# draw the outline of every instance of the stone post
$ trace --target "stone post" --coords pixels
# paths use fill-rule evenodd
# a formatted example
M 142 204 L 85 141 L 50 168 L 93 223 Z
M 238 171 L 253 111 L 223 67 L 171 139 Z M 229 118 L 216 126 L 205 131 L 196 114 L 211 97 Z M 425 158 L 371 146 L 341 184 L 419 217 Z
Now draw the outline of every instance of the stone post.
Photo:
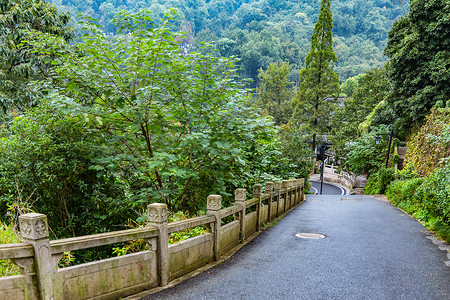
M 56 267 L 53 263 L 50 245 L 49 236 L 47 216 L 43 214 L 33 213 L 30 213 L 19 216 L 19 223 L 21 236 L 23 241 L 31 244 L 34 249 L 34 261 L 38 286 L 39 289 L 40 299 L 47 300 L 54 299 L 53 280 L 53 275 L 56 271 Z
M 221 253 L 220 252 L 219 246 L 221 226 L 221 219 L 219 211 L 221 209 L 222 205 L 222 197 L 219 195 L 209 195 L 207 198 L 207 214 L 212 215 L 216 218 L 215 219 L 214 226 L 211 226 L 211 230 L 213 234 L 214 240 L 213 248 L 214 254 L 214 259 L 217 261 L 220 257 Z
M 295 189 L 294 180 L 289 180 L 288 187 L 289 185 L 290 193 L 290 206 L 291 208 L 295 206 Z
M 257 231 L 261 231 L 261 210 L 262 206 L 261 201 L 262 190 L 262 186 L 261 184 L 257 184 L 253 186 L 253 198 L 258 198 L 259 200 L 257 206 Z
M 235 190 L 235 205 L 240 206 L 241 210 L 239 218 L 240 222 L 241 238 L 242 243 L 245 239 L 245 224 L 246 204 L 245 205 L 246 197 L 246 189 L 240 188 L 239 188 Z
M 284 211 L 282 212 L 286 212 L 287 210 L 287 204 L 289 200 L 288 187 L 288 180 L 283 180 L 282 183 L 282 190 L 284 190 Z
M 285 184 L 286 193 L 286 197 L 287 201 L 286 210 L 287 212 L 291 207 L 292 198 L 291 191 L 290 180 L 286 180 L 286 186 Z
M 303 178 L 299 180 L 300 188 L 300 202 L 303 202 L 305 199 L 304 193 L 304 189 L 305 179 Z
M 295 203 L 296 205 L 299 204 L 300 200 L 300 187 L 299 180 L 297 179 L 294 180 L 295 192 Z
M 268 204 L 268 223 L 272 222 L 271 221 L 272 208 L 273 192 L 273 182 L 266 182 L 265 185 L 265 194 L 269 195 Z
M 159 232 L 157 247 L 158 272 L 159 282 L 160 286 L 165 286 L 168 284 L 169 276 L 169 260 L 168 243 L 169 235 L 168 237 L 167 216 L 167 205 L 159 203 L 155 203 L 147 205 L 148 221 L 148 225 L 154 226 L 158 228 Z
M 277 219 L 279 216 L 279 212 L 281 196 L 281 183 L 282 182 L 278 181 L 274 183 L 274 188 L 275 192 L 277 195 L 277 208 L 276 213 Z

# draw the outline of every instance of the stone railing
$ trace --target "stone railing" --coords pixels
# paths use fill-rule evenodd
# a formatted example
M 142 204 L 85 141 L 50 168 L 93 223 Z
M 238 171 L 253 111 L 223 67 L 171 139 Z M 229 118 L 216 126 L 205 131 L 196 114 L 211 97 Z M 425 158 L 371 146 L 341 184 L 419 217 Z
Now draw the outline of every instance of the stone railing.
M 0 277 L 0 299 L 117 299 L 159 286 L 165 286 L 172 280 L 195 270 L 218 259 L 223 255 L 254 235 L 266 225 L 304 200 L 304 179 L 265 183 L 264 194 L 261 185 L 254 185 L 252 198 L 247 200 L 246 189 L 237 189 L 235 193 L 235 205 L 222 209 L 222 198 L 218 195 L 212 195 L 207 198 L 207 215 L 171 223 L 167 223 L 167 208 L 165 204 L 156 203 L 148 205 L 148 227 L 50 241 L 46 215 L 34 213 L 21 215 L 19 221 L 22 242 L 17 244 L 0 245 L 0 259 L 10 259 L 21 268 L 21 275 Z M 139 239 L 146 241 L 150 246 L 150 250 L 59 269 L 58 262 L 65 251 L 72 251 L 130 241 Z M 208 226 L 207 233 L 172 245 L 168 244 L 169 234 L 202 225 Z M 222 225 L 225 217 L 230 222 Z

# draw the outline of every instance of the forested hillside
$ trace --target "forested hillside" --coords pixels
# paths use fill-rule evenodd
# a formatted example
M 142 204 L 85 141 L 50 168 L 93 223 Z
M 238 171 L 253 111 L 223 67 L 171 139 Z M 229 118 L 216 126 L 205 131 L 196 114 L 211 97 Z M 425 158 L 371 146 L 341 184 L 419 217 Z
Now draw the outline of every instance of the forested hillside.
M 85 1 L 75 0 L 53 0 L 60 10 L 67 10 L 75 17 L 78 12 L 99 20 L 99 24 L 109 33 L 113 34 L 117 31 L 112 22 L 117 12 L 123 9 L 134 13 L 145 8 L 153 12 L 153 19 L 158 21 L 169 8 L 177 7 L 181 15 L 176 22 L 177 27 L 189 34 L 185 44 L 191 50 L 199 50 L 199 41 L 213 42 L 218 48 L 220 55 L 228 57 L 234 55 L 241 59 L 240 65 L 243 77 L 253 78 L 255 87 L 259 68 L 267 69 L 270 63 L 278 61 L 288 62 L 292 67 L 289 79 L 299 84 L 298 75 L 310 46 L 310 37 L 319 12 L 319 0 L 260 0 L 256 1 L 230 0 L 153 0 L 89 0 Z M 407 11 L 408 1 L 392 0 L 334 0 L 332 4 L 334 27 L 334 46 L 338 59 L 336 69 L 342 82 L 348 78 L 383 65 L 386 59 L 382 52 L 387 42 L 388 32 L 394 20 Z

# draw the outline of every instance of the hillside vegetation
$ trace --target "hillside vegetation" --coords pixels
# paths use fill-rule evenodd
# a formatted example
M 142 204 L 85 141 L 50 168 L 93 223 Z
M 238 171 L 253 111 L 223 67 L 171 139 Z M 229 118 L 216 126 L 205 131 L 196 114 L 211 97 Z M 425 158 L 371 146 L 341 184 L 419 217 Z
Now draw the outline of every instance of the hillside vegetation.
M 178 8 L 181 15 L 176 19 L 177 27 L 188 33 L 185 43 L 188 50 L 199 50 L 200 41 L 213 42 L 219 51 L 220 55 L 228 57 L 234 55 L 240 58 L 241 76 L 254 79 L 253 88 L 258 81 L 258 68 L 267 69 L 270 63 L 280 61 L 288 62 L 292 67 L 290 79 L 299 84 L 298 75 L 310 46 L 310 37 L 319 12 L 320 0 L 281 1 L 265 0 L 253 1 L 231 0 L 183 0 L 179 1 L 167 0 L 111 0 L 107 1 L 99 0 L 82 1 L 74 0 L 53 0 L 60 10 L 68 10 L 74 17 L 78 13 L 98 19 L 105 31 L 111 34 L 118 32 L 111 19 L 121 10 L 127 10 L 131 12 L 137 12 L 142 9 L 147 9 L 153 12 L 153 20 L 159 20 L 169 8 Z M 383 52 L 393 21 L 407 11 L 408 1 L 390 0 L 332 0 L 334 45 L 338 60 L 336 67 L 342 81 L 376 67 L 382 67 L 386 59 Z

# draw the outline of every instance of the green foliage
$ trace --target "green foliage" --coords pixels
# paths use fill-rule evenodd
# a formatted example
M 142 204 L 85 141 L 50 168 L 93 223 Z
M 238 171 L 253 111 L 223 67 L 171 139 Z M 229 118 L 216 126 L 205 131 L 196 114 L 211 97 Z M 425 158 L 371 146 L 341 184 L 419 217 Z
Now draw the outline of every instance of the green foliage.
M 330 138 L 333 144 L 333 149 L 338 159 L 346 157 L 347 152 L 345 148 L 346 144 L 355 140 L 363 133 L 369 132 L 373 126 L 374 129 L 379 125 L 385 123 L 386 116 L 389 116 L 389 112 L 386 108 L 384 99 L 386 98 L 390 87 L 385 68 L 381 69 L 374 69 L 353 79 L 349 79 L 347 85 L 342 85 L 343 89 L 351 89 L 352 98 L 345 98 L 345 106 L 336 110 L 333 115 L 332 124 L 332 135 Z
M 332 32 L 333 24 L 330 0 L 321 0 L 320 13 L 311 38 L 311 49 L 305 60 L 305 67 L 300 72 L 300 78 L 301 84 L 296 98 L 294 104 L 294 123 L 304 124 L 312 134 L 313 138 L 313 143 L 312 148 L 315 149 L 315 139 L 316 135 L 325 133 L 329 124 L 331 115 L 335 105 L 333 100 L 326 98 L 338 96 L 340 90 L 338 74 L 332 68 L 337 59 L 333 49 Z
M 375 141 L 375 137 L 379 134 L 388 132 L 388 128 L 385 126 L 380 126 L 375 128 L 371 132 L 363 134 L 362 136 L 353 141 L 346 143 L 343 156 L 345 158 L 344 162 L 350 171 L 356 174 L 371 174 L 377 172 L 380 167 L 387 157 L 385 152 L 388 146 L 388 139 L 382 139 L 379 145 L 376 145 Z
M 389 65 L 389 77 L 393 84 L 392 93 L 389 99 L 390 105 L 398 116 L 407 119 L 409 124 L 421 124 L 427 114 L 437 101 L 446 102 L 450 93 L 450 74 L 449 70 L 450 64 L 449 58 L 450 52 L 450 17 L 450 2 L 446 0 L 437 0 L 429 1 L 415 0 L 411 2 L 409 13 L 395 22 L 389 34 L 389 40 L 384 53 L 390 58 Z
M 287 169 L 288 165 L 284 161 L 278 162 L 280 153 L 276 139 L 277 132 L 270 120 L 261 117 L 252 109 L 246 108 L 245 103 L 248 99 L 241 85 L 237 82 L 235 61 L 212 56 L 207 45 L 202 54 L 180 52 L 180 34 L 170 31 L 171 15 L 166 16 L 159 26 L 147 26 L 154 23 L 145 11 L 134 15 L 123 12 L 117 17 L 116 26 L 128 34 L 106 37 L 94 24 L 86 24 L 91 33 L 83 37 L 83 42 L 71 47 L 66 44 L 66 52 L 59 52 L 60 46 L 56 48 L 59 57 L 54 62 L 59 64 L 53 82 L 61 90 L 54 104 L 70 111 L 89 124 L 91 132 L 102 138 L 107 147 L 91 160 L 97 164 L 91 168 L 101 174 L 128 174 L 124 184 L 129 188 L 129 200 L 135 203 L 163 202 L 168 204 L 170 209 L 195 212 L 204 207 L 207 195 L 217 192 L 223 196 L 225 201 L 230 201 L 235 188 L 251 186 L 256 181 L 271 175 L 274 170 Z M 61 42 L 44 35 L 41 44 L 35 45 L 42 52 Z
M 364 75 L 363 74 L 359 74 L 359 75 L 352 77 L 348 78 L 345 82 L 341 84 L 341 90 L 342 94 L 341 95 L 345 97 L 352 97 L 354 92 L 360 85 L 360 81 Z
M 117 33 L 117 28 L 112 21 L 115 14 L 121 10 L 126 10 L 136 13 L 143 9 L 151 11 L 154 20 L 159 20 L 168 9 L 176 7 L 181 15 L 171 22 L 183 31 L 189 27 L 192 33 L 191 41 L 185 40 L 185 49 L 189 51 L 199 51 L 200 41 L 214 42 L 222 55 L 228 57 L 235 55 L 241 58 L 239 75 L 253 79 L 252 88 L 257 86 L 259 68 L 267 69 L 270 63 L 281 61 L 289 62 L 293 69 L 293 73 L 290 79 L 298 84 L 298 72 L 304 65 L 304 59 L 310 47 L 309 42 L 319 11 L 318 1 L 304 0 L 297 1 L 291 0 L 281 1 L 267 0 L 245 1 L 240 0 L 180 1 L 166 0 L 98 1 L 52 0 L 61 11 L 68 10 L 74 17 L 79 11 L 85 16 L 94 17 L 109 35 Z M 376 67 L 382 67 L 386 59 L 382 52 L 387 40 L 387 33 L 395 19 L 406 12 L 407 7 L 402 7 L 397 0 L 343 0 L 331 2 L 334 13 L 334 32 L 337 53 L 339 58 L 336 68 L 342 80 L 354 76 Z M 70 24 L 76 28 L 78 35 L 82 35 L 80 26 L 74 22 Z M 238 31 L 245 39 L 238 38 L 233 34 Z M 209 31 L 210 35 L 205 36 L 205 31 Z
M 422 209 L 421 203 L 421 199 L 416 197 L 416 191 L 419 186 L 424 182 L 424 178 L 415 178 L 407 180 L 397 180 L 392 182 L 388 187 L 386 193 L 387 197 L 390 199 L 391 203 L 399 207 L 407 212 L 407 213 L 412 214 Z
M 387 187 L 394 179 L 394 169 L 390 168 L 380 168 L 378 171 L 370 176 L 366 186 L 365 189 L 365 193 L 368 194 L 381 194 L 385 193 Z
M 436 170 L 426 178 L 423 183 L 417 190 L 417 195 L 427 209 L 428 214 L 436 218 L 440 218 L 444 222 L 448 224 L 450 223 L 450 167 L 448 166 Z
M 5 225 L 4 223 L 0 221 L 0 244 L 6 244 L 19 243 L 20 241 L 15 231 L 12 226 Z M 9 260 L 0 260 L 0 277 L 2 276 L 6 276 L 19 275 L 20 273 L 19 267 Z
M 259 71 L 260 84 L 257 90 L 258 95 L 257 106 L 261 108 L 274 118 L 275 124 L 279 125 L 282 124 L 287 124 L 292 115 L 292 106 L 291 101 L 294 96 L 295 92 L 292 86 L 294 84 L 287 79 L 289 75 L 292 67 L 287 63 L 281 63 L 283 64 L 271 63 L 265 73 L 261 68 Z
M 4 214 L 9 208 L 15 216 L 16 211 L 25 212 L 30 209 L 47 215 L 52 233 L 59 237 L 67 237 L 111 230 L 113 225 L 120 224 L 133 215 L 128 209 L 133 205 L 125 201 L 123 187 L 120 182 L 125 177 L 118 174 L 104 173 L 95 170 L 90 158 L 98 156 L 101 149 L 98 143 L 99 137 L 90 132 L 85 124 L 80 118 L 71 116 L 56 110 L 47 104 L 43 104 L 38 107 L 29 111 L 24 115 L 15 117 L 12 125 L 8 129 L 3 127 L 0 140 L 0 211 Z
M 414 134 L 408 139 L 407 147 L 406 160 L 405 164 L 414 166 L 414 167 L 421 176 L 426 176 L 433 172 L 438 167 L 448 164 L 448 158 L 450 155 L 450 133 L 449 129 L 450 123 L 450 111 L 446 109 L 441 109 L 437 108 L 432 110 L 431 114 L 426 117 L 426 123 Z
M 308 178 L 313 166 L 313 162 L 311 158 L 312 153 L 309 147 L 305 132 L 301 131 L 300 128 L 290 125 L 281 125 L 279 135 L 281 145 L 280 149 L 281 153 L 277 159 L 278 160 L 285 163 L 284 168 L 280 167 L 272 173 L 278 174 L 279 178 Z M 305 184 L 308 184 L 307 180 Z
M 404 167 L 402 170 L 398 170 L 395 174 L 396 179 L 401 180 L 411 179 L 419 177 L 419 175 L 413 165 L 414 164 L 406 164 L 408 165 L 404 165 Z
M 113 253 L 119 256 L 149 250 L 150 248 L 147 242 L 143 240 L 136 240 L 127 242 L 122 246 L 113 248 Z M 207 228 L 204 226 L 199 226 L 185 230 L 178 231 L 170 234 L 169 239 L 169 244 L 174 244 L 193 237 L 199 236 L 207 232 Z M 169 212 L 168 217 L 168 223 L 175 222 L 185 220 L 191 218 L 190 214 L 180 211 L 175 213 Z M 143 223 L 138 223 L 136 227 L 142 227 L 146 225 Z M 204 214 L 202 212 L 199 216 Z
M 204 234 L 208 231 L 207 230 L 205 226 L 200 226 L 189 229 L 175 232 L 170 235 L 169 240 L 169 244 L 172 244 L 180 242 L 184 240 Z M 173 213 L 169 214 L 168 219 L 169 222 L 174 222 L 183 220 L 191 218 L 190 217 L 189 213 L 184 213 L 180 211 L 181 212 Z
M 32 35 L 29 31 L 37 31 L 57 35 L 62 37 L 67 40 L 71 39 L 73 35 L 72 29 L 66 26 L 70 17 L 68 13 L 58 14 L 56 7 L 44 1 L 34 0 L 0 0 L 0 110 L 7 111 L 18 110 L 22 110 L 36 104 L 43 91 L 42 87 L 36 86 L 34 81 L 43 79 L 46 74 L 51 70 L 51 64 L 49 64 L 49 57 L 45 55 L 37 55 L 33 53 L 29 46 L 23 44 L 23 40 L 30 40 Z
M 438 234 L 447 241 L 450 241 L 450 167 L 448 166 L 436 170 L 427 177 L 402 180 L 397 180 L 391 183 L 388 187 L 386 193 L 392 203 L 425 223 L 431 229 L 437 231 Z

